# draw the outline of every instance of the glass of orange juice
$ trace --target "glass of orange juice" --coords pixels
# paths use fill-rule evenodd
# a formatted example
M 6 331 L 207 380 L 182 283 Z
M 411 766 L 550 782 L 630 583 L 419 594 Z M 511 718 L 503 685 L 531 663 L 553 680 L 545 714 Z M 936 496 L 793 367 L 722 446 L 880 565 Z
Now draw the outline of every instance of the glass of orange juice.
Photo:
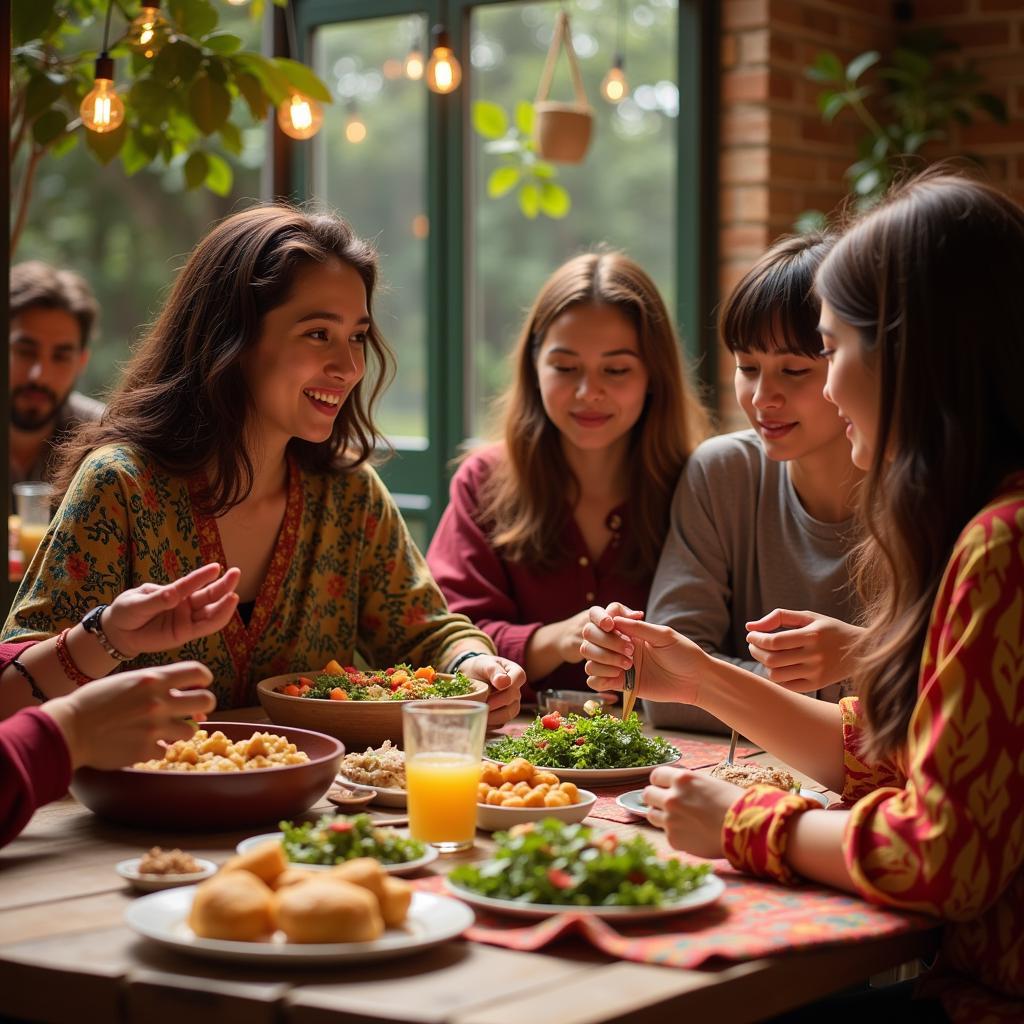
M 477 795 L 488 707 L 485 703 L 447 699 L 443 700 L 409 702 L 403 708 L 403 734 L 406 765 L 406 782 L 410 835 L 445 853 L 459 852 L 472 847 L 476 833 Z
M 19 519 L 18 530 L 19 546 L 22 557 L 23 570 L 26 571 L 39 545 L 46 534 L 51 517 L 51 505 L 54 494 L 54 489 L 51 484 L 40 481 L 26 481 L 15 483 L 12 488 L 14 494 L 16 510 Z

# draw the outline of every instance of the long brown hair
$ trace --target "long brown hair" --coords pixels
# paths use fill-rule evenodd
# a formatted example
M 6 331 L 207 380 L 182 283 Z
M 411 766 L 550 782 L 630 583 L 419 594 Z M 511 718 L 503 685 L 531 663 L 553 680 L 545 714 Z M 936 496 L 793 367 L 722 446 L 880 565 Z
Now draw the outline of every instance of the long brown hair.
M 500 404 L 505 449 L 483 490 L 480 518 L 488 526 L 494 545 L 509 559 L 548 569 L 565 556 L 559 542 L 568 515 L 567 480 L 571 506 L 578 484 L 565 458 L 556 426 L 548 418 L 541 400 L 536 364 L 538 352 L 552 323 L 572 307 L 585 304 L 615 306 L 637 330 L 640 357 L 648 373 L 650 390 L 643 410 L 631 433 L 629 461 L 630 529 L 623 541 L 620 563 L 639 577 L 654 570 L 666 532 L 671 495 L 688 454 L 708 433 L 707 415 L 684 374 L 679 344 L 667 310 L 654 282 L 638 265 L 619 251 L 581 254 L 563 265 L 545 282 L 533 304 L 513 352 L 513 379 Z
M 256 412 L 240 366 L 243 354 L 258 343 L 264 316 L 287 300 L 298 274 L 308 266 L 336 258 L 353 267 L 363 280 L 371 317 L 367 347 L 377 365 L 365 393 L 363 380 L 353 389 L 337 416 L 331 438 L 317 444 L 293 438 L 288 447 L 303 468 L 319 471 L 360 465 L 371 455 L 379 439 L 372 421 L 372 406 L 391 375 L 392 355 L 372 319 L 372 297 L 378 274 L 377 253 L 339 217 L 327 214 L 308 214 L 286 205 L 255 207 L 224 220 L 197 245 L 176 280 L 164 308 L 127 365 L 99 423 L 84 425 L 65 447 L 55 483 L 59 491 L 66 490 L 82 460 L 94 449 L 110 443 L 127 443 L 153 458 L 164 470 L 179 477 L 210 468 L 211 483 L 201 503 L 204 511 L 218 515 L 245 498 L 252 488 L 253 466 L 244 442 L 246 422 Z
M 864 356 L 879 384 L 879 413 L 875 450 L 862 493 L 862 515 L 868 533 L 858 552 L 857 579 L 867 604 L 867 632 L 855 651 L 855 674 L 869 727 L 868 756 L 891 754 L 905 744 L 910 718 L 917 699 L 919 670 L 932 606 L 955 541 L 966 523 L 989 501 L 1007 475 L 1024 466 L 1024 406 L 1020 392 L 1024 370 L 1024 210 L 993 187 L 939 169 L 923 175 L 896 189 L 882 206 L 869 213 L 844 236 L 818 271 L 817 290 L 839 319 L 858 329 Z

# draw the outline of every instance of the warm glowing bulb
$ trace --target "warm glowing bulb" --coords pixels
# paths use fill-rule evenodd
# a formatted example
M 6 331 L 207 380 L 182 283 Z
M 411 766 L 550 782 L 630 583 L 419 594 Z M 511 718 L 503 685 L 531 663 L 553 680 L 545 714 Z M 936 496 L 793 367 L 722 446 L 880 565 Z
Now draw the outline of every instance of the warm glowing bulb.
M 247 0 L 227 0 L 228 4 L 232 6 L 243 6 L 250 2 Z
M 148 59 L 153 57 L 159 50 L 163 43 L 163 36 L 166 22 L 161 15 L 158 4 L 147 4 L 142 7 L 140 14 L 133 20 L 129 33 L 129 43 Z
M 367 133 L 367 129 L 365 123 L 356 115 L 352 115 L 347 122 L 345 128 L 345 135 L 347 140 L 351 143 L 358 144 L 365 140 Z
M 277 122 L 282 131 L 291 138 L 300 139 L 307 139 L 315 135 L 320 128 L 323 120 L 323 111 L 319 104 L 313 100 L 298 93 L 294 93 L 277 107 Z
M 455 90 L 461 82 L 461 67 L 452 50 L 446 46 L 439 46 L 434 49 L 426 66 L 425 72 L 427 84 L 432 91 L 443 94 L 449 93 Z
M 422 52 L 418 48 L 414 48 L 409 51 L 404 63 L 404 72 L 407 78 L 411 80 L 419 80 L 423 77 L 424 69 L 424 61 Z
M 629 90 L 627 80 L 621 64 L 621 59 L 616 59 L 616 61 L 606 74 L 601 84 L 601 93 L 605 100 L 611 103 L 618 103 L 627 95 Z
M 89 130 L 102 134 L 116 130 L 123 123 L 125 112 L 124 103 L 116 93 L 113 81 L 107 78 L 97 78 L 94 83 L 94 87 L 83 100 L 80 106 L 80 112 L 84 126 Z

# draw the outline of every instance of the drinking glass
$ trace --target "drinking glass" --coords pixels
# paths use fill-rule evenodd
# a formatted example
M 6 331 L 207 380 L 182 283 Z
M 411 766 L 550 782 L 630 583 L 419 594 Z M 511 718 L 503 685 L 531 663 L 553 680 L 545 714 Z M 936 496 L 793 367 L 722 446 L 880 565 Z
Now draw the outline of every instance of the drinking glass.
M 18 533 L 23 569 L 27 569 L 39 545 L 46 533 L 51 517 L 51 505 L 55 490 L 51 484 L 40 481 L 25 481 L 16 483 L 12 487 L 15 500 L 15 507 L 19 520 Z
M 403 734 L 406 765 L 407 799 L 411 835 L 445 853 L 464 851 L 472 847 L 476 831 L 477 795 L 488 707 L 485 703 L 447 699 L 443 700 L 409 702 L 403 708 Z

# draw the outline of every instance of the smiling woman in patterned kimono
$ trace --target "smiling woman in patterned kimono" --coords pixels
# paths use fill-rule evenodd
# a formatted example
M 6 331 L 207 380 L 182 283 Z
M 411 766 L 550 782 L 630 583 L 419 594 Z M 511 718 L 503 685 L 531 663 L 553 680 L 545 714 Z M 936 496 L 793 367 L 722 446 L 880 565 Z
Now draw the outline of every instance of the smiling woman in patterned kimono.
M 823 811 L 804 797 L 763 786 L 742 790 L 715 779 L 665 767 L 655 770 L 646 795 L 653 823 L 665 828 L 672 844 L 703 856 L 727 856 L 736 867 L 785 882 L 808 878 L 859 894 L 873 902 L 934 915 L 945 922 L 941 956 L 899 1018 L 983 1024 L 1024 1020 L 1024 475 L 1024 210 L 993 188 L 934 170 L 898 190 L 843 237 L 818 273 L 824 353 L 830 363 L 825 393 L 847 421 L 853 461 L 867 472 L 862 510 L 868 533 L 860 565 L 869 614 L 864 640 L 853 652 L 859 695 L 829 707 L 718 661 L 669 628 L 618 617 L 616 608 L 595 611 L 585 633 L 591 686 L 621 688 L 622 668 L 638 655 L 638 688 L 646 698 L 696 703 L 842 796 L 847 809 Z M 884 1019 L 903 992 L 884 992 L 862 1006 L 808 1007 L 808 1020 Z
M 378 271 L 376 253 L 340 219 L 277 206 L 249 210 L 227 219 L 198 245 L 176 282 L 165 308 L 125 370 L 101 424 L 85 426 L 65 451 L 59 483 L 64 499 L 23 581 L 2 637 L 9 641 L 52 636 L 131 586 L 170 582 L 197 566 L 213 562 L 240 568 L 238 611 L 223 630 L 159 655 L 137 655 L 114 634 L 106 638 L 131 667 L 193 658 L 209 666 L 220 707 L 255 704 L 255 682 L 268 675 L 316 668 L 332 658 L 348 664 L 357 652 L 375 667 L 404 661 L 448 670 L 456 661 L 467 675 L 490 683 L 491 723 L 505 722 L 518 711 L 522 668 L 493 654 L 493 643 L 464 616 L 450 613 L 388 492 L 368 462 L 378 440 L 371 417 L 372 404 L 390 373 L 390 355 L 370 312 Z M 76 681 L 72 665 L 69 677 L 51 685 L 50 697 L 69 691 Z M 375 383 L 367 395 L 363 377 L 369 355 Z

